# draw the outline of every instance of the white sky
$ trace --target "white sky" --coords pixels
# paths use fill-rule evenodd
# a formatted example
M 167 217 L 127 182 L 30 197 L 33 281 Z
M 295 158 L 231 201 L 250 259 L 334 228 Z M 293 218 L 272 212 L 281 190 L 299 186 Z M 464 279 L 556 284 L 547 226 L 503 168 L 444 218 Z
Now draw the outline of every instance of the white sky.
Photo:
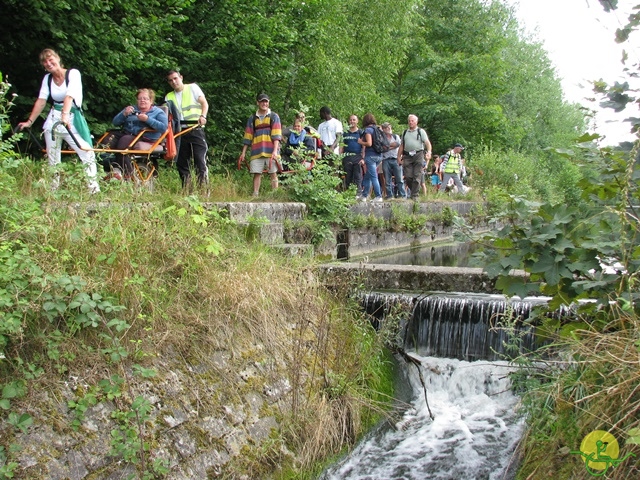
M 593 98 L 592 86 L 589 81 L 602 79 L 609 84 L 630 80 L 622 76 L 623 64 L 623 50 L 628 53 L 627 67 L 637 66 L 640 61 L 640 32 L 632 33 L 630 39 L 622 44 L 615 43 L 615 31 L 628 23 L 628 16 L 633 6 L 639 4 L 639 0 L 618 0 L 618 9 L 606 14 L 598 0 L 504 0 L 509 4 L 517 5 L 520 24 L 530 33 L 534 33 L 543 43 L 561 79 L 566 99 L 596 109 L 597 103 L 588 102 L 585 98 Z M 621 141 L 633 141 L 634 137 L 629 132 L 631 124 L 622 122 L 623 118 L 640 116 L 637 107 L 632 106 L 617 115 L 612 109 L 598 110 L 596 117 L 596 132 L 604 136 L 603 144 L 617 145 Z M 636 80 L 635 88 L 640 87 Z

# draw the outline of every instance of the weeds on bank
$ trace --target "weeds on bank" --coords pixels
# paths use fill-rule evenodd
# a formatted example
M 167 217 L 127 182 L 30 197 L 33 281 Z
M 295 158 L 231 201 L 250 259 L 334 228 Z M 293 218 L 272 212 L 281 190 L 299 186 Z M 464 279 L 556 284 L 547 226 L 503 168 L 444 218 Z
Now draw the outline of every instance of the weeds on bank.
M 75 395 L 66 405 L 73 419 L 57 418 L 61 425 L 80 430 L 90 408 L 103 401 L 113 402 L 110 455 L 136 466 L 139 478 L 160 477 L 167 473 L 167 464 L 154 448 L 161 439 L 151 436 L 156 417 L 145 393 L 150 388 L 161 396 L 167 382 L 156 367 L 159 356 L 167 352 L 182 357 L 186 364 L 206 363 L 215 352 L 227 352 L 233 366 L 255 361 L 273 381 L 283 372 L 295 388 L 289 407 L 268 407 L 284 427 L 250 455 L 234 457 L 222 474 L 232 479 L 236 473 L 262 476 L 284 468 L 294 473 L 349 445 L 375 421 L 375 412 L 381 412 L 390 392 L 388 366 L 374 332 L 354 305 L 345 306 L 341 295 L 327 291 L 310 269 L 308 259 L 289 259 L 258 243 L 246 243 L 243 234 L 220 211 L 204 207 L 201 196 L 185 196 L 175 172 L 163 166 L 153 192 L 122 182 L 103 182 L 100 195 L 88 196 L 83 166 L 70 161 L 61 164 L 62 186 L 54 192 L 50 190 L 50 169 L 43 163 L 20 158 L 4 140 L 0 149 L 0 299 L 0 370 L 2 377 L 0 407 L 4 413 L 0 449 L 0 478 L 11 478 L 18 470 L 16 432 L 28 432 L 36 420 L 27 409 L 37 407 L 37 389 L 55 389 L 59 378 L 69 381 Z M 218 412 L 221 399 L 232 404 L 242 402 L 242 395 L 255 386 L 239 383 L 237 377 L 221 371 L 205 375 L 188 375 L 194 390 L 215 388 L 215 395 L 198 398 L 199 412 Z M 211 182 L 208 200 L 242 195 L 250 177 L 230 173 Z M 325 198 L 320 185 L 308 187 L 302 180 L 298 192 L 312 190 L 318 212 L 332 205 L 330 195 Z M 289 196 L 284 189 L 268 195 Z M 294 459 L 288 449 L 299 453 Z
M 580 456 L 570 452 L 578 451 L 584 437 L 592 431 L 603 430 L 611 433 L 620 445 L 619 459 L 630 453 L 635 455 L 609 471 L 606 478 L 617 479 L 637 478 L 640 472 L 639 426 L 640 396 L 640 320 L 635 316 L 623 314 L 618 321 L 607 326 L 604 331 L 586 330 L 575 330 L 572 334 L 564 336 L 538 353 L 533 361 L 522 361 L 522 372 L 514 377 L 515 387 L 523 391 L 523 404 L 528 416 L 529 427 L 525 440 L 528 445 L 519 478 L 539 478 L 546 477 L 587 479 L 592 477 Z M 549 452 L 555 452 L 550 458 Z
M 351 228 L 364 228 L 376 230 L 383 230 L 395 232 L 404 232 L 416 235 L 431 233 L 436 226 L 451 227 L 455 222 L 458 217 L 457 212 L 450 207 L 445 206 L 438 212 L 427 214 L 421 214 L 414 211 L 410 212 L 405 208 L 400 205 L 392 205 L 391 210 L 391 214 L 388 219 L 371 214 L 367 215 L 352 215 L 349 219 L 347 223 Z M 479 214 L 474 221 L 479 224 L 485 219 L 484 212 L 476 210 Z
M 86 411 L 99 402 L 110 400 L 117 406 L 112 415 L 111 454 L 137 466 L 141 478 L 165 474 L 167 466 L 152 449 L 159 439 L 151 437 L 152 408 L 140 390 L 142 382 L 163 389 L 154 366 L 157 356 L 166 349 L 176 352 L 192 364 L 206 361 L 215 351 L 228 351 L 232 359 L 244 360 L 247 356 L 272 371 L 284 364 L 288 379 L 296 386 L 291 412 L 281 418 L 286 431 L 262 448 L 265 452 L 232 460 L 226 469 L 230 472 L 271 472 L 285 465 L 307 465 L 354 442 L 372 420 L 364 414 L 369 406 L 380 410 L 385 398 L 371 399 L 385 374 L 384 362 L 374 364 L 381 354 L 372 331 L 360 317 L 325 290 L 308 267 L 308 260 L 285 259 L 260 244 L 246 244 L 240 231 L 216 209 L 206 209 L 197 197 L 161 197 L 152 203 L 124 201 L 101 206 L 99 210 L 86 203 L 61 200 L 83 199 L 84 171 L 68 169 L 78 182 L 66 182 L 58 197 L 23 197 L 15 186 L 31 176 L 29 161 L 10 167 L 5 163 L 0 171 L 13 173 L 0 186 L 7 193 L 0 240 L 2 291 L 0 289 L 2 376 L 14 380 L 3 385 L 2 407 L 8 407 L 7 424 L 18 430 L 28 430 L 33 418 L 20 409 L 34 379 L 43 384 L 59 375 L 83 378 L 87 385 L 75 387 L 76 396 L 67 405 L 75 415 L 70 426 L 81 429 Z M 13 434 L 3 434 L 4 475 L 15 471 Z M 219 394 L 234 400 L 242 388 L 234 378 L 222 376 L 212 381 L 220 385 Z M 200 400 L 200 409 L 213 411 L 219 407 L 215 397 Z M 284 447 L 301 453 L 295 464 Z

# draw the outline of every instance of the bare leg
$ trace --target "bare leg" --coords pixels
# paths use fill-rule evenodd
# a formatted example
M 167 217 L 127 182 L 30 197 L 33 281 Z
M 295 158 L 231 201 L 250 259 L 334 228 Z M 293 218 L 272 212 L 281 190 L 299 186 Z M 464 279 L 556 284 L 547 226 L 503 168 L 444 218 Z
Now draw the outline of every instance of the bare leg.
M 261 183 L 261 173 L 255 173 L 253 177 L 253 196 L 258 196 L 259 194 L 260 187 Z

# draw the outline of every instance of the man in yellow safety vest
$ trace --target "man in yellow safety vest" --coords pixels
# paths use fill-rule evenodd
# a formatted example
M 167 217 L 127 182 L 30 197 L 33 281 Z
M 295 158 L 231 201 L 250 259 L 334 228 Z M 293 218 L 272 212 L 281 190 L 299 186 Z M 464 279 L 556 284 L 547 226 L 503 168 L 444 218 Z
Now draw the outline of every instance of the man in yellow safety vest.
M 205 96 L 198 84 L 184 84 L 182 75 L 177 70 L 171 70 L 167 75 L 167 79 L 173 90 L 165 96 L 165 101 L 173 101 L 179 113 L 179 119 L 183 127 L 197 124 L 199 128 L 195 128 L 179 137 L 179 149 L 176 163 L 179 174 L 182 181 L 182 185 L 185 190 L 190 190 L 191 186 L 190 159 L 192 158 L 197 174 L 197 182 L 199 187 L 208 183 L 208 170 L 206 162 L 207 146 L 204 129 L 207 122 L 207 115 L 209 107 Z
M 461 151 L 465 149 L 460 143 L 456 143 L 452 149 L 442 156 L 442 162 L 440 167 L 443 174 L 442 184 L 444 188 L 440 188 L 439 192 L 445 191 L 451 178 L 452 178 L 458 193 L 466 193 L 469 189 L 464 186 L 461 180 L 460 175 L 462 164 Z

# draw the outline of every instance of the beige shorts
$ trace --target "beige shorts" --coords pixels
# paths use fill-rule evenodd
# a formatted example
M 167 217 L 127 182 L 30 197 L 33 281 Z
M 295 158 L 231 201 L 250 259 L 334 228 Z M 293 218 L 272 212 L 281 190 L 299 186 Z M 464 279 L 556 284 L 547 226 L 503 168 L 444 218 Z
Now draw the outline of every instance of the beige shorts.
M 275 159 L 271 162 L 271 168 L 269 168 L 269 164 L 270 158 L 268 157 L 261 157 L 261 158 L 250 161 L 250 173 L 263 173 L 264 171 L 268 171 L 268 173 L 276 173 L 278 170 L 277 163 Z

